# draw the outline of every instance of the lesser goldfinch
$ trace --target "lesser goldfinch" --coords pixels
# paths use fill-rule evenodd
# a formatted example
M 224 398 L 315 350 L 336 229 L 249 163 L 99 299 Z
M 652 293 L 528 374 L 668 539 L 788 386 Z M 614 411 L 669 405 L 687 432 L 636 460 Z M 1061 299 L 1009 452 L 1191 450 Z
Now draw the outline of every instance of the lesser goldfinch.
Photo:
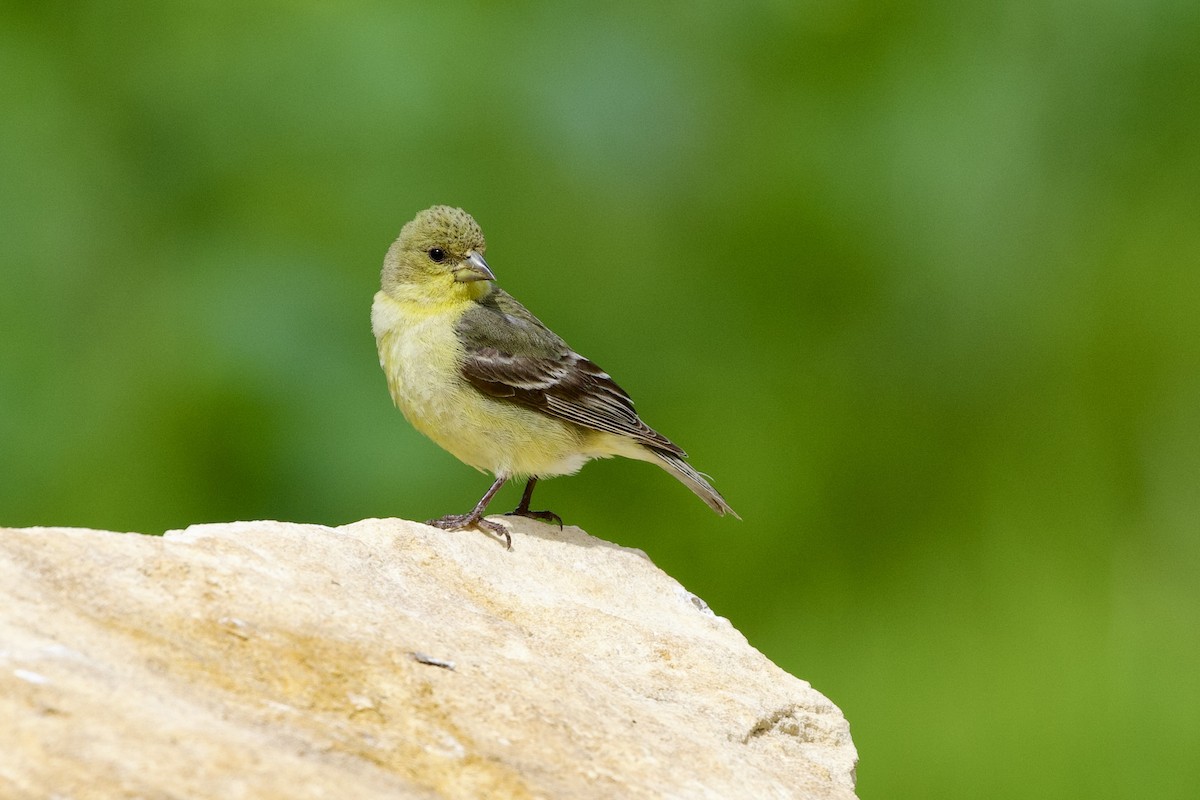
M 392 399 L 413 426 L 464 463 L 495 475 L 495 481 L 471 512 L 434 519 L 427 523 L 450 531 L 477 526 L 504 537 L 511 550 L 511 538 L 504 526 L 483 517 L 489 502 L 509 478 L 528 479 L 515 514 L 563 524 L 554 512 L 529 510 L 533 491 L 538 479 L 576 473 L 588 460 L 619 455 L 657 464 L 678 479 L 719 514 L 736 514 L 718 491 L 686 461 L 684 451 L 640 420 L 629 397 L 600 366 L 576 353 L 495 282 L 495 277 L 484 256 L 487 245 L 478 223 L 462 209 L 439 205 L 423 211 L 405 225 L 386 255 L 372 309 L 372 327 Z

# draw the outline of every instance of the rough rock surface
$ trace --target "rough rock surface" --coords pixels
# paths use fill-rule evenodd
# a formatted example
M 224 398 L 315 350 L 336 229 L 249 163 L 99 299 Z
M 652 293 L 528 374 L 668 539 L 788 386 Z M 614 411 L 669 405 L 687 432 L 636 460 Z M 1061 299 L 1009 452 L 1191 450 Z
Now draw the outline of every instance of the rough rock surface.
M 402 520 L 367 520 L 339 528 L 270 522 L 197 525 L 161 537 L 77 529 L 0 529 L 0 798 L 788 798 L 853 798 L 855 751 L 844 716 L 828 699 L 762 657 L 734 628 L 652 564 L 643 553 L 594 539 L 581 531 L 517 520 L 513 553 L 478 531 L 450 533 Z

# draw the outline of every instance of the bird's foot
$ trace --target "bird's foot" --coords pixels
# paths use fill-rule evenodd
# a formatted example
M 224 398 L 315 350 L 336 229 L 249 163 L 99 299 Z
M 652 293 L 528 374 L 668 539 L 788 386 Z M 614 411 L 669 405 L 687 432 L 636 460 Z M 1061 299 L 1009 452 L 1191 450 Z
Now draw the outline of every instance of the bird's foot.
M 521 516 L 546 522 L 556 524 L 562 531 L 563 527 L 562 518 L 554 512 L 547 510 L 531 510 L 527 508 L 518 507 L 518 508 L 505 514 L 505 516 Z
M 474 513 L 447 515 L 437 519 L 428 520 L 426 524 L 448 531 L 457 531 L 472 527 L 477 527 L 504 539 L 508 550 L 512 551 L 512 543 L 511 536 L 507 529 L 499 523 L 484 518 Z

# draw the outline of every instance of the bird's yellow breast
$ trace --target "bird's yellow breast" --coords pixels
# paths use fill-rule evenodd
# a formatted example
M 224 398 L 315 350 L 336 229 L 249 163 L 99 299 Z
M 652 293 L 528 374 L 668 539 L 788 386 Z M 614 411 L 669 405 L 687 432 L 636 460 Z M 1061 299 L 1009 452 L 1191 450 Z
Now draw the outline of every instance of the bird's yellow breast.
M 456 334 L 456 324 L 468 306 L 464 303 L 421 303 L 395 299 L 381 291 L 376 294 L 372 310 L 372 325 L 383 370 L 394 402 L 415 428 L 468 465 L 497 474 L 550 476 L 574 473 L 590 458 L 607 456 L 593 432 L 508 401 L 487 397 L 468 383 L 460 370 L 466 353 Z

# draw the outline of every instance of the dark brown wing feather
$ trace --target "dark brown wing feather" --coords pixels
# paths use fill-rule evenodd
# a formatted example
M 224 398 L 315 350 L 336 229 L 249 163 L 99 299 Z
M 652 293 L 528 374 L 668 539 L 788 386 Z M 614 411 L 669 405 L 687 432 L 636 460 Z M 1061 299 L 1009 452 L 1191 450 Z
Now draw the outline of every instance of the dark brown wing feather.
M 588 428 L 633 438 L 656 450 L 686 457 L 681 449 L 640 420 L 628 395 L 596 364 L 574 352 L 512 297 L 497 289 L 463 317 L 457 328 L 466 353 L 461 373 L 474 387 L 490 396 L 515 402 L 548 415 Z

